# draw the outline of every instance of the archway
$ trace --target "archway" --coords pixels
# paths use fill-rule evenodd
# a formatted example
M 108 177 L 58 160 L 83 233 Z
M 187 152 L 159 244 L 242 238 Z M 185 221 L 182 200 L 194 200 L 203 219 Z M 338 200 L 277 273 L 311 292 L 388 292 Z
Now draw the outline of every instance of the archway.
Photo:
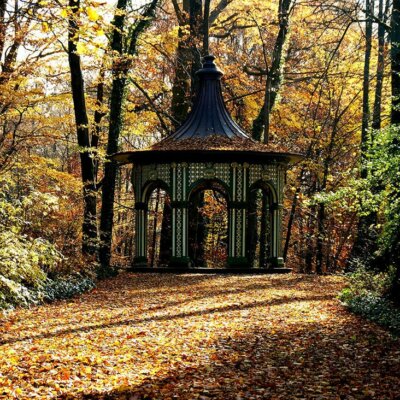
M 274 215 L 273 210 L 274 198 L 274 194 L 270 186 L 266 184 L 259 183 L 250 188 L 249 195 L 249 203 L 247 223 L 248 235 L 248 246 L 247 244 L 249 264 L 251 268 L 262 269 L 267 269 L 270 267 L 271 257 L 273 257 L 274 231 Z
M 203 181 L 197 185 L 190 193 L 189 198 L 189 233 L 188 237 L 189 249 L 189 257 L 194 268 L 205 268 L 220 269 L 226 266 L 228 254 L 228 194 L 227 190 L 223 184 L 217 181 Z
M 171 243 L 172 239 L 170 234 L 171 230 L 171 202 L 169 194 L 164 185 L 154 183 L 147 191 L 146 199 L 147 207 L 146 239 L 147 257 L 147 266 L 151 268 L 167 267 L 171 256 Z
M 135 253 L 135 223 L 135 200 L 134 189 L 130 177 L 133 168 L 129 165 L 125 165 L 118 169 L 116 180 L 116 190 L 114 202 L 114 215 L 112 241 L 112 254 L 111 264 L 123 267 L 129 267 Z

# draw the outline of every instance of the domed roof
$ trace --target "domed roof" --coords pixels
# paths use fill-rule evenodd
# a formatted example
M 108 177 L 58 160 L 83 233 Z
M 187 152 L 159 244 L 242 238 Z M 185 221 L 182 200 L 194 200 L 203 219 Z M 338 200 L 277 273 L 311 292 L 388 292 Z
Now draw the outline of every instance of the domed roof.
M 118 153 L 112 156 L 113 159 L 123 163 L 141 161 L 150 157 L 150 153 L 157 153 L 157 162 L 161 158 L 167 160 L 189 159 L 196 158 L 211 160 L 215 157 L 243 161 L 250 157 L 256 156 L 263 159 L 267 157 L 280 159 L 284 158 L 288 161 L 296 161 L 303 157 L 299 154 L 280 150 L 269 144 L 264 144 L 254 140 L 233 120 L 224 103 L 221 86 L 221 78 L 223 74 L 214 64 L 215 56 L 209 55 L 203 58 L 203 67 L 196 73 L 199 78 L 199 90 L 192 109 L 184 123 L 174 132 L 162 140 L 145 149 L 134 151 Z
M 215 65 L 213 56 L 209 55 L 204 58 L 203 68 L 196 73 L 199 78 L 199 91 L 192 110 L 187 119 L 178 130 L 165 139 L 175 141 L 190 139 L 203 138 L 213 135 L 231 139 L 233 138 L 250 139 L 244 131 L 231 117 L 225 106 L 222 95 L 220 81 L 223 74 Z

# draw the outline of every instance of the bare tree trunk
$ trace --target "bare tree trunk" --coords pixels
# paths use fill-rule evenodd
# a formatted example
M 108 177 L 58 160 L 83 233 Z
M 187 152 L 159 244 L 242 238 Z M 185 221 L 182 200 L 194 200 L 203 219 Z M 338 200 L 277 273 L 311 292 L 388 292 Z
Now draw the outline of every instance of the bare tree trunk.
M 205 0 L 204 4 L 203 25 L 203 29 L 202 27 L 203 33 L 203 56 L 208 55 L 209 53 L 209 28 L 210 8 L 210 4 L 211 0 Z
M 254 263 L 256 254 L 256 250 L 258 237 L 257 228 L 257 191 L 253 191 L 250 195 L 249 201 L 248 222 L 248 257 L 250 265 L 254 268 Z
M 299 176 L 300 176 L 299 180 L 300 182 L 298 187 L 296 188 L 292 202 L 291 209 L 289 216 L 289 220 L 288 221 L 286 238 L 283 253 L 283 257 L 285 262 L 286 262 L 288 253 L 291 236 L 294 219 L 296 213 L 296 209 L 298 201 L 298 197 L 300 193 L 301 189 L 301 184 L 303 177 L 304 172 L 304 168 L 302 168 L 302 169 Z
M 171 256 L 172 236 L 172 211 L 170 199 L 167 193 L 164 200 L 163 215 L 161 231 L 160 248 L 160 265 L 163 266 L 167 265 L 169 261 Z
M 179 26 L 179 39 L 176 56 L 175 75 L 172 91 L 171 114 L 177 129 L 183 123 L 186 118 L 197 87 L 196 71 L 201 68 L 201 64 L 200 53 L 198 49 L 198 43 L 201 43 L 202 27 L 204 28 L 202 12 L 202 0 L 184 0 L 182 11 L 176 0 L 173 3 L 178 18 Z M 186 35 L 183 28 L 189 24 L 190 34 Z
M 107 148 L 107 154 L 112 155 L 118 151 L 118 142 L 123 123 L 123 102 L 126 85 L 126 76 L 130 68 L 130 62 L 124 55 L 123 45 L 125 38 L 124 32 L 125 18 L 125 12 L 127 5 L 127 0 L 118 0 L 116 12 L 113 23 L 114 29 L 111 42 L 111 50 L 120 56 L 114 61 L 112 70 L 113 76 L 112 87 L 110 99 L 110 121 Z M 105 163 L 102 191 L 102 203 L 100 227 L 100 243 L 99 258 L 103 274 L 107 271 L 110 265 L 112 232 L 114 212 L 113 207 L 115 188 L 115 182 L 117 166 L 113 160 Z M 126 52 L 128 57 L 136 53 L 137 43 L 139 37 L 142 32 L 146 30 L 155 16 L 155 12 L 158 0 L 153 0 L 144 10 L 141 18 L 130 32 L 129 37 L 129 43 Z
M 152 250 L 150 256 L 150 267 L 153 269 L 156 256 L 157 233 L 157 228 L 158 216 L 160 197 L 160 189 L 158 188 L 156 193 L 155 208 L 154 213 L 152 238 L 151 247 L 150 247 Z
M 4 18 L 7 5 L 7 0 L 0 0 L 0 56 L 2 59 L 5 42 L 6 32 L 6 30 L 7 26 Z
M 383 83 L 384 78 L 385 56 L 385 26 L 382 24 L 378 24 L 378 52 L 377 67 L 376 78 L 375 97 L 373 110 L 372 127 L 374 129 L 381 129 L 381 102 Z M 379 0 L 379 4 L 378 19 L 386 24 L 387 20 L 387 16 L 389 8 L 389 0 L 386 0 L 385 10 L 384 7 L 384 0 Z
M 366 20 L 365 43 L 366 47 L 365 52 L 363 82 L 363 95 L 362 116 L 361 139 L 361 160 L 360 175 L 362 179 L 367 178 L 367 166 L 366 168 L 367 154 L 370 143 L 370 137 L 368 132 L 370 115 L 369 104 L 370 72 L 370 64 L 372 44 L 372 20 L 371 16 L 373 13 L 373 0 L 366 0 Z M 372 222 L 370 214 L 366 216 L 360 216 L 357 231 L 357 237 L 352 250 L 352 258 L 364 257 L 368 255 L 371 245 L 371 239 L 369 229 Z
M 268 253 L 269 247 L 269 233 L 268 231 L 270 227 L 269 220 L 270 222 L 269 199 L 268 194 L 263 191 L 261 199 L 261 206 L 262 216 L 260 230 L 260 255 L 259 262 L 260 268 L 267 268 Z
M 178 37 L 179 39 L 176 53 L 175 70 L 175 75 L 172 90 L 171 113 L 176 129 L 183 123 L 187 116 L 190 104 L 189 97 L 191 82 L 191 62 L 190 39 L 184 32 L 183 27 L 188 23 L 187 16 L 190 12 L 190 5 L 189 0 L 183 0 L 183 10 L 181 11 L 177 2 L 175 0 L 174 4 L 178 19 L 179 25 Z
M 393 5 L 391 25 L 391 67 L 392 91 L 391 125 L 400 125 L 400 41 L 400 0 L 393 0 Z M 391 297 L 400 305 L 400 231 L 398 231 L 393 241 L 394 245 L 389 255 L 388 253 L 389 258 L 396 267 L 396 272 L 391 291 Z M 398 150 L 400 143 L 400 138 L 396 136 L 393 140 L 393 148 Z M 400 188 L 397 186 L 394 196 L 398 196 L 393 200 L 397 200 L 400 192 Z
M 267 71 L 267 76 L 265 89 L 264 102 L 262 107 L 257 117 L 253 122 L 252 133 L 253 138 L 260 141 L 262 137 L 264 133 L 264 143 L 268 143 L 269 139 L 269 128 L 270 114 L 275 103 L 280 87 L 282 79 L 282 71 L 284 62 L 283 57 L 283 51 L 287 36 L 289 25 L 289 19 L 291 8 L 293 4 L 293 0 L 280 0 L 278 13 L 279 27 L 279 31 L 275 43 L 271 62 L 271 66 Z
M 68 40 L 68 57 L 70 69 L 71 83 L 78 143 L 80 147 L 81 174 L 83 185 L 83 191 L 84 209 L 82 231 L 82 252 L 86 255 L 92 255 L 96 253 L 97 237 L 97 227 L 96 186 L 96 168 L 93 161 L 89 131 L 89 127 L 84 88 L 84 83 L 80 61 L 80 57 L 77 53 L 78 27 L 76 19 L 79 11 L 80 4 L 79 0 L 69 0 L 69 6 L 72 12 L 69 19 Z

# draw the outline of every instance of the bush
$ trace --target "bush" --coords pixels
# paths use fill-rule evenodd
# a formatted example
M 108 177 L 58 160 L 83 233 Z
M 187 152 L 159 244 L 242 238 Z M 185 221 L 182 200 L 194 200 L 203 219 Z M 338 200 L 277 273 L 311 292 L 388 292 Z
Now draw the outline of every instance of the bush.
M 59 299 L 67 299 L 79 294 L 81 294 L 95 287 L 95 283 L 94 280 L 88 277 L 77 276 L 75 277 L 65 278 L 54 280 L 48 280 L 42 291 L 44 300 L 50 302 Z
M 76 268 L 76 259 L 67 263 L 67 259 L 59 250 L 56 244 L 39 235 L 42 226 L 45 222 L 38 222 L 53 212 L 57 207 L 57 198 L 53 195 L 26 188 L 26 193 L 22 196 L 12 195 L 17 192 L 15 182 L 4 177 L 0 182 L 1 187 L 0 194 L 0 310 L 9 309 L 18 306 L 27 306 L 45 301 L 52 301 L 56 299 L 66 299 L 94 287 L 94 281 L 90 277 L 90 269 L 84 270 L 84 274 L 75 272 L 71 267 L 67 268 L 62 265 L 71 264 Z M 36 213 L 32 218 L 33 208 Z M 39 228 L 34 228 L 35 223 Z
M 395 334 L 400 335 L 400 310 L 389 300 L 386 297 L 389 292 L 395 271 L 395 268 L 389 268 L 388 272 L 375 273 L 367 270 L 360 266 L 356 271 L 349 276 L 349 286 L 339 294 L 339 298 L 343 303 L 347 307 L 353 312 L 366 318 L 390 330 Z
M 371 293 L 361 296 L 357 296 L 349 295 L 349 292 L 345 289 L 339 297 L 351 311 L 368 319 L 382 326 L 387 328 L 397 335 L 400 335 L 400 310 L 393 305 L 389 300 L 375 295 Z

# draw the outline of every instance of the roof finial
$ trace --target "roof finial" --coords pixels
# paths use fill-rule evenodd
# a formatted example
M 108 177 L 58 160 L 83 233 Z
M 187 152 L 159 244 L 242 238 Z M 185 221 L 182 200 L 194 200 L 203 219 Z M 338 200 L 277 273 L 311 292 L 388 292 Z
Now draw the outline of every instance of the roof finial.
M 200 76 L 204 76 L 204 77 L 208 76 L 209 78 L 213 79 L 217 78 L 218 80 L 223 74 L 217 67 L 214 62 L 215 58 L 213 55 L 206 55 L 207 56 L 204 56 L 202 62 L 203 60 L 202 68 L 195 73 L 199 75 Z
M 211 68 L 216 69 L 216 66 L 214 62 L 215 58 L 213 55 L 207 55 L 203 57 L 203 68 Z

